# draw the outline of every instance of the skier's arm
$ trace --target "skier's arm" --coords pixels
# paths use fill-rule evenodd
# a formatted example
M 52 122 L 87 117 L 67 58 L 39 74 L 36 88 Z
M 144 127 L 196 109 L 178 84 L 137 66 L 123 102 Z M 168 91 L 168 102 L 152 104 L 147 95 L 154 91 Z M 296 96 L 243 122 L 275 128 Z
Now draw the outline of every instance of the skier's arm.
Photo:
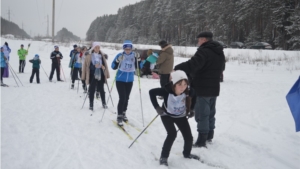
M 21 57 L 22 57 L 22 54 L 20 50 L 18 50 L 18 56 Z
M 203 54 L 201 54 L 198 50 L 195 55 L 189 60 L 180 64 L 176 65 L 174 68 L 174 70 L 181 70 L 185 72 L 187 74 L 191 74 L 195 72 L 197 71 L 195 70 L 201 69 L 204 65 L 206 61 L 206 60 Z
M 152 89 L 149 91 L 150 99 L 154 108 L 160 107 L 159 106 L 159 105 L 157 101 L 157 98 L 155 97 L 159 96 L 163 96 L 165 95 L 167 91 L 165 89 L 161 88 L 155 88 L 153 89 Z
M 119 53 L 115 58 L 112 63 L 111 66 L 112 69 L 115 70 L 119 67 L 119 63 L 115 61 L 118 59 L 116 58 L 120 58 L 118 57 L 122 56 L 122 53 Z
M 53 52 L 50 54 L 50 59 L 54 59 L 56 56 Z
M 60 59 L 63 59 L 63 56 L 61 52 L 60 53 Z
M 33 63 L 33 59 L 32 59 L 28 61 L 31 63 Z

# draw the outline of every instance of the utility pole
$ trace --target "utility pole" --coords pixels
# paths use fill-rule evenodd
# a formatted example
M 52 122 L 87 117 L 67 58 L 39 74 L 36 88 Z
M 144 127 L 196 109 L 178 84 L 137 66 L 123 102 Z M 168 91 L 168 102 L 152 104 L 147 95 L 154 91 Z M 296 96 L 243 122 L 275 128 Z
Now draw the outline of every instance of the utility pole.
M 47 15 L 47 37 L 49 37 L 49 15 Z
M 54 44 L 54 30 L 55 16 L 55 0 L 53 0 L 53 4 L 52 17 L 52 41 Z

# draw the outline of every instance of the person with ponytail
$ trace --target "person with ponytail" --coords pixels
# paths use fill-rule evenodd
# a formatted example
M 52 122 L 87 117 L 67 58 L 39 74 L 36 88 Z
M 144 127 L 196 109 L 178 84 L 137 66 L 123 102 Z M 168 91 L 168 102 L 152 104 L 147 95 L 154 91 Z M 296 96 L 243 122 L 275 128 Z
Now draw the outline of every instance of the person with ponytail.
M 106 60 L 104 56 L 104 55 L 100 49 L 100 42 L 94 42 L 91 50 L 91 54 L 87 53 L 85 53 L 85 61 L 83 65 L 82 80 L 85 80 L 85 84 L 89 86 L 88 90 L 89 94 L 90 105 L 89 109 L 93 111 L 94 102 L 94 98 L 96 86 L 99 90 L 102 102 L 102 106 L 105 110 L 107 107 L 105 97 L 104 84 L 107 83 L 107 79 L 110 77 L 109 72 L 109 71 Z
M 191 101 L 194 94 L 194 89 L 187 87 L 189 86 L 188 77 L 183 71 L 179 70 L 171 73 L 171 82 L 167 83 L 163 88 L 159 88 L 151 89 L 149 93 L 152 104 L 157 112 L 161 117 L 162 122 L 167 132 L 167 137 L 164 142 L 159 163 L 160 161 L 160 165 L 164 165 L 169 166 L 167 161 L 174 141 L 176 140 L 177 132 L 174 124 L 176 124 L 183 136 L 184 140 L 184 147 L 183 154 L 184 158 L 194 159 L 198 160 L 200 159 L 197 155 L 191 154 L 192 146 L 193 142 L 193 138 L 188 120 L 188 118 L 192 118 L 194 116 L 193 105 L 191 105 Z M 162 96 L 164 101 L 161 107 L 159 105 L 156 98 L 158 96 Z

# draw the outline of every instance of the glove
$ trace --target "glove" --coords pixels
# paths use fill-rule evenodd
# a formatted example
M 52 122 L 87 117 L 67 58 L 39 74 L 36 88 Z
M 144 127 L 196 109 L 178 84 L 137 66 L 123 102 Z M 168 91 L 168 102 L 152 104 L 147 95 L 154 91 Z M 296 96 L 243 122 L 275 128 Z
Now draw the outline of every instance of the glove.
M 137 51 L 135 56 L 137 60 L 137 61 L 141 61 L 140 55 Z
M 57 54 L 56 57 L 60 57 L 60 54 Z
M 162 115 L 164 112 L 163 108 L 162 108 L 158 106 L 157 108 L 156 106 L 156 112 L 160 115 Z
M 186 115 L 190 118 L 194 117 L 195 113 L 192 109 L 191 111 Z
M 117 64 L 118 63 L 119 63 L 123 61 L 124 60 L 124 56 L 122 55 L 120 56 L 116 59 Z

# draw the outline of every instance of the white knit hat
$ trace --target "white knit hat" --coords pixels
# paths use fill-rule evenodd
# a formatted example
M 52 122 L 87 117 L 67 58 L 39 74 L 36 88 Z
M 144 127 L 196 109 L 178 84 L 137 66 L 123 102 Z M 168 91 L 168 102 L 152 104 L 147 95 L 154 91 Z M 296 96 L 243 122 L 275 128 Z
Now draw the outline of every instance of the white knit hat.
M 174 84 L 175 84 L 179 81 L 183 79 L 187 79 L 188 81 L 188 78 L 185 72 L 181 70 L 177 70 L 173 72 L 171 72 L 171 80 L 173 83 Z
M 95 50 L 93 49 L 97 46 L 101 47 L 100 44 L 100 42 L 93 42 L 91 50 Z

